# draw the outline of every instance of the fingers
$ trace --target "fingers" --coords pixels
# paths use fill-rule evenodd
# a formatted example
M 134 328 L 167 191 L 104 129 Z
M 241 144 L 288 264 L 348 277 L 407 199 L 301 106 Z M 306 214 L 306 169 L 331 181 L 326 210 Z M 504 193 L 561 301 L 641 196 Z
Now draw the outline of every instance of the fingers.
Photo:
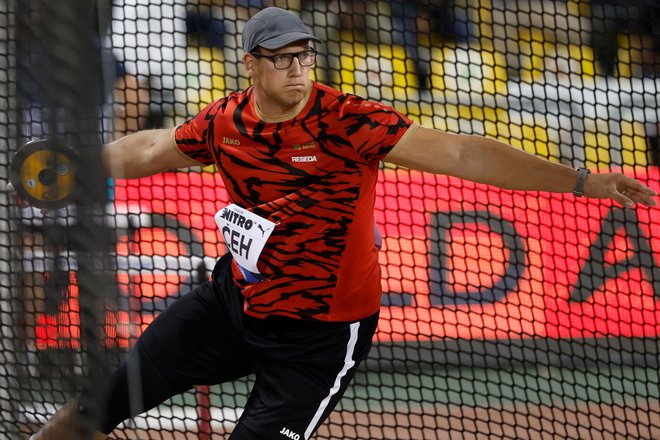
M 625 186 L 624 191 L 634 191 L 644 195 L 652 197 L 658 195 L 656 191 L 636 180 L 629 177 L 625 182 Z
M 640 203 L 646 206 L 654 206 L 658 203 L 655 198 L 647 193 L 635 190 L 623 190 L 620 195 L 624 198 L 624 202 L 630 202 L 624 206 L 631 207 L 636 203 Z
M 12 183 L 8 182 L 5 187 L 5 191 L 9 193 L 13 193 L 15 194 L 17 198 L 17 202 L 21 209 L 26 209 L 31 207 L 32 206 L 17 193 Z M 41 208 L 40 211 L 42 215 L 47 215 L 50 211 L 50 210 L 46 208 Z
M 632 207 L 636 203 L 640 203 L 646 206 L 654 206 L 658 203 L 654 196 L 658 196 L 655 191 L 635 180 L 630 179 L 630 181 L 626 181 L 623 189 L 618 190 L 618 194 L 615 195 L 614 199 L 623 206 L 628 207 Z
M 632 199 L 628 197 L 629 193 L 628 191 L 624 189 L 614 196 L 613 199 L 621 205 L 629 208 L 634 206 L 634 203 Z
M 25 208 L 29 206 L 18 194 L 13 185 L 11 182 L 8 182 L 5 187 L 5 192 L 10 193 L 15 195 L 17 199 L 17 202 L 21 208 Z

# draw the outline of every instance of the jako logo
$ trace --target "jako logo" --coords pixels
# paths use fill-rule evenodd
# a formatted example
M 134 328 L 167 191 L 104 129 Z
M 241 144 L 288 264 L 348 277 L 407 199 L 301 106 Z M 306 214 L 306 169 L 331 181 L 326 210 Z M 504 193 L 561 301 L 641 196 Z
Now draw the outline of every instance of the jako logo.
M 240 144 L 239 140 L 231 138 L 225 137 L 223 137 L 222 143 L 229 145 L 240 145 Z
M 292 431 L 285 427 L 283 427 L 281 431 L 279 433 L 291 439 L 296 440 L 300 440 L 300 435 Z
M 315 156 L 293 156 L 292 158 L 292 162 L 317 162 L 317 157 Z

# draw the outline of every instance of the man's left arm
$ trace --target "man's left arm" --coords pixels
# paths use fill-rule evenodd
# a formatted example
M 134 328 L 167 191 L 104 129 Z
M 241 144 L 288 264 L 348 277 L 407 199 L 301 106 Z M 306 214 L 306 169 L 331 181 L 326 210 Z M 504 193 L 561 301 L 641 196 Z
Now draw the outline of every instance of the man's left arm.
M 422 171 L 453 176 L 468 180 L 513 190 L 527 190 L 565 193 L 574 191 L 578 176 L 578 171 L 567 166 L 555 163 L 525 152 L 505 143 L 482 136 L 453 134 L 421 126 L 413 126 L 413 132 L 408 136 L 404 136 L 383 160 L 395 164 Z M 619 173 L 595 173 L 587 176 L 583 190 L 584 196 L 596 198 L 609 198 L 624 206 L 633 206 L 636 202 L 649 206 L 654 206 L 656 192 L 638 181 Z

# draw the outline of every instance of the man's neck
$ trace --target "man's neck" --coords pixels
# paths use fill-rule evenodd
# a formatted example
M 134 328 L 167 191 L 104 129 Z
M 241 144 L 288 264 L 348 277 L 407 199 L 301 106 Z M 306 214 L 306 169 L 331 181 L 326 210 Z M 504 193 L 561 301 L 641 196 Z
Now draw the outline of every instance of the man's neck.
M 255 88 L 254 99 L 254 109 L 257 116 L 262 120 L 268 122 L 283 122 L 295 118 L 305 107 L 311 95 L 311 92 L 313 88 L 313 83 L 310 84 L 302 100 L 297 104 L 290 108 L 284 108 L 280 106 L 264 106 L 263 104 L 264 100 L 260 99 L 259 91 Z

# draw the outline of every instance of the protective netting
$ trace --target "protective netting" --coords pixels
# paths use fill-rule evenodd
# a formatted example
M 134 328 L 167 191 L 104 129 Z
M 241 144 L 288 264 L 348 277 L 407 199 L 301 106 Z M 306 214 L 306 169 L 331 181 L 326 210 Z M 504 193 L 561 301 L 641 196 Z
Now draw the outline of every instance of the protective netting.
M 384 165 L 377 188 L 376 221 L 383 238 L 381 319 L 374 347 L 339 406 L 314 437 L 321 439 L 551 438 L 660 438 L 659 342 L 660 326 L 660 216 L 658 208 L 621 209 L 610 203 L 542 193 L 519 193 Z M 558 163 L 621 171 L 659 189 L 660 9 L 654 0 L 464 0 L 316 1 L 274 1 L 298 13 L 322 40 L 316 78 L 349 92 L 388 103 L 422 124 L 451 132 L 487 135 Z M 109 367 L 116 365 L 146 326 L 176 298 L 207 278 L 217 258 L 226 251 L 212 215 L 229 201 L 221 180 L 210 168 L 171 171 L 138 181 L 109 181 L 107 202 L 93 192 L 86 194 L 104 205 L 103 224 L 115 237 L 110 267 L 117 280 L 84 286 L 97 269 L 74 242 L 101 227 L 67 208 L 43 215 L 36 209 L 18 207 L 12 193 L 0 193 L 0 438 L 23 439 L 94 377 L 100 360 Z M 77 2 L 11 1 L 0 3 L 0 173 L 6 182 L 9 161 L 18 147 L 30 139 L 67 135 L 80 144 L 88 127 L 67 127 L 67 105 L 59 100 L 71 79 L 95 82 L 102 97 L 90 113 L 99 140 L 108 141 L 138 129 L 173 126 L 196 114 L 208 102 L 249 85 L 242 66 L 241 31 L 248 17 L 271 1 L 100 0 L 85 21 L 53 17 L 53 10 Z M 110 438 L 223 439 L 236 423 L 249 394 L 251 376 L 235 382 L 192 390 L 119 427 Z M 98 60 L 77 57 L 69 44 L 91 20 Z M 41 31 L 43 24 L 60 22 L 61 40 Z M 55 53 L 75 62 L 64 64 L 42 61 Z M 96 333 L 81 326 L 89 318 L 96 319 Z

